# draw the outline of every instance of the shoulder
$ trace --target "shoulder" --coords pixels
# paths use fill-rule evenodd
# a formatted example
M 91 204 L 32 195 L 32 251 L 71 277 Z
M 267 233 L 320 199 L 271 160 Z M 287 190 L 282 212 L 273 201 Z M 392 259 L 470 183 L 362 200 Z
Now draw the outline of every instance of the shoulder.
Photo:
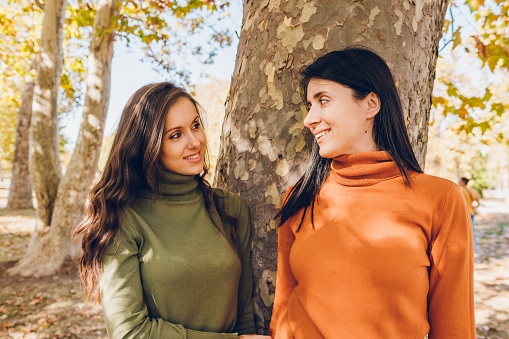
M 131 207 L 124 207 L 119 214 L 119 218 L 121 233 L 126 234 L 124 235 L 129 235 L 134 238 L 138 237 L 142 233 L 142 229 L 146 227 L 146 221 L 136 212 L 135 208 Z
M 239 195 L 223 189 L 217 188 L 213 189 L 215 195 L 218 197 L 218 202 L 219 206 L 232 216 L 237 218 L 241 213 L 247 211 L 248 207 L 246 202 L 244 198 Z
M 468 188 L 469 190 L 472 194 L 475 199 L 479 199 L 480 197 L 480 196 L 479 192 L 475 189 L 471 187 Z
M 427 174 L 421 173 L 416 173 L 412 175 L 412 184 L 415 184 L 417 188 L 421 189 L 425 189 L 437 192 L 437 193 L 454 192 L 460 193 L 461 189 L 459 185 L 452 181 L 447 179 Z
M 454 201 L 463 202 L 465 198 L 460 186 L 451 180 L 422 173 L 417 173 L 412 176 L 412 186 L 417 196 L 430 199 L 443 207 L 443 206 Z
M 131 207 L 124 207 L 118 214 L 119 228 L 115 232 L 114 237 L 109 242 L 106 249 L 105 254 L 110 255 L 115 255 L 122 247 L 122 251 L 129 247 L 133 247 L 141 243 L 143 238 L 141 229 L 143 228 L 142 220 L 136 212 Z

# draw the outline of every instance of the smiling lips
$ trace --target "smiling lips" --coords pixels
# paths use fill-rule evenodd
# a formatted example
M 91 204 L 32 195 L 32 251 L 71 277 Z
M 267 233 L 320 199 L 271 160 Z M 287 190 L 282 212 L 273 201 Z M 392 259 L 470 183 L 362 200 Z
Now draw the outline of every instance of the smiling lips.
M 183 158 L 185 159 L 183 160 L 187 160 L 192 162 L 196 162 L 200 160 L 200 152 L 198 152 L 194 154 Z
M 325 130 L 315 134 L 315 139 L 316 137 L 317 142 L 320 142 L 323 137 L 331 131 L 329 130 Z

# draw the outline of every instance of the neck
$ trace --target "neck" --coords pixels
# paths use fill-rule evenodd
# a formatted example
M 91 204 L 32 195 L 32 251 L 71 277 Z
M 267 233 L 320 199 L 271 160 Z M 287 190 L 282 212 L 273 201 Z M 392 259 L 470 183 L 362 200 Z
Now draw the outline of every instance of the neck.
M 184 175 L 172 172 L 164 169 L 160 169 L 158 174 L 159 176 L 159 197 L 166 200 L 175 201 L 191 200 L 203 194 L 199 186 L 199 183 L 196 175 Z M 144 193 L 145 197 L 147 195 L 153 196 L 154 192 L 151 190 L 146 190 Z
M 334 180 L 340 184 L 346 186 L 369 186 L 401 175 L 396 164 L 385 151 L 374 151 L 372 152 L 364 152 L 342 155 L 333 159 L 331 170 L 331 175 Z

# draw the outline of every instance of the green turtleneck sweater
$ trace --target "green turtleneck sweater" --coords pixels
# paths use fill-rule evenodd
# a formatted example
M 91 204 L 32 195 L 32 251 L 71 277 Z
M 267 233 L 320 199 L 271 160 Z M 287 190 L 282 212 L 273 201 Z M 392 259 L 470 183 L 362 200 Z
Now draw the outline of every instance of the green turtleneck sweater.
M 194 176 L 186 176 L 163 171 L 164 180 L 160 189 L 162 194 L 153 201 L 151 192 L 140 192 L 140 197 L 131 208 L 126 208 L 121 217 L 121 227 L 114 240 L 107 248 L 103 261 L 103 274 L 101 280 L 101 300 L 109 338 L 238 338 L 237 332 L 241 334 L 255 333 L 251 300 L 252 278 L 250 259 L 250 229 L 247 205 L 241 197 L 220 189 L 213 189 L 220 198 L 220 203 L 227 212 L 238 219 L 238 237 L 241 250 L 240 259 L 227 240 L 216 228 L 204 204 L 203 194 Z M 228 235 L 231 226 L 226 222 L 222 222 Z

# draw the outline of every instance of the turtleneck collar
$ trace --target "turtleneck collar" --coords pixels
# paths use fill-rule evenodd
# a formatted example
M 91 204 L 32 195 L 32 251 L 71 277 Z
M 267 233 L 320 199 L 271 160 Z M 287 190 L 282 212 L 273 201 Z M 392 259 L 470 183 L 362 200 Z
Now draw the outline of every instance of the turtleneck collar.
M 159 184 L 160 198 L 171 201 L 187 201 L 195 199 L 203 194 L 195 175 L 185 175 L 179 174 L 162 169 L 159 172 L 161 180 Z M 152 196 L 152 190 L 146 190 L 143 196 Z
M 376 151 L 372 152 L 365 152 L 342 155 L 333 159 L 331 171 L 330 175 L 335 181 L 344 186 L 369 186 L 395 177 L 400 176 L 400 172 L 396 164 L 385 151 Z

